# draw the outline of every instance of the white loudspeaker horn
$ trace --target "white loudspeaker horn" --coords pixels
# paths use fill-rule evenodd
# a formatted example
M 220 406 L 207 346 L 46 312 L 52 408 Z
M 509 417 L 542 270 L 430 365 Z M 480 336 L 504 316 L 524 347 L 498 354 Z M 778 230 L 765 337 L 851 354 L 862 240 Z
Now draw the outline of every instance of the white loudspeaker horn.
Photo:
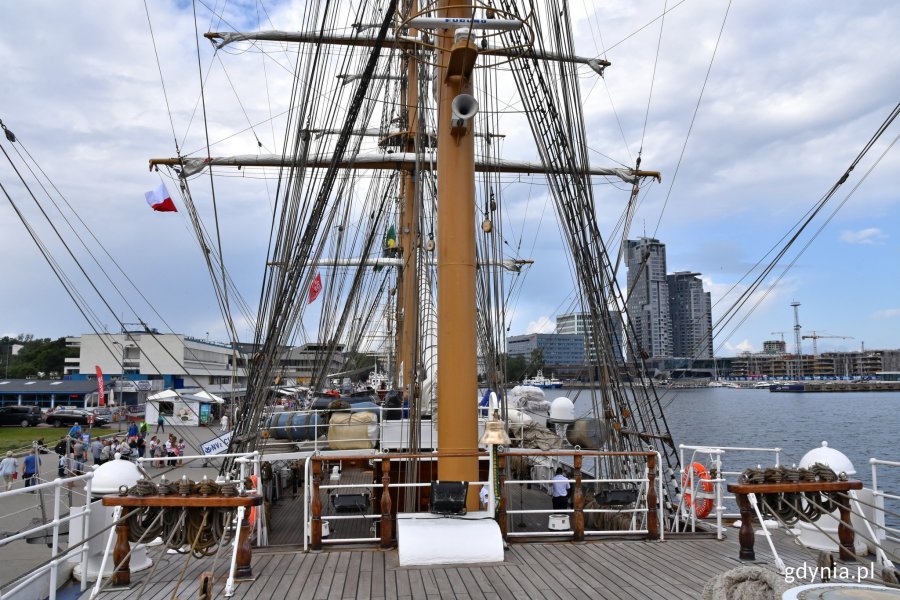
M 453 99 L 451 107 L 452 116 L 451 121 L 451 127 L 458 128 L 467 129 L 469 121 L 478 113 L 478 102 L 474 97 L 468 94 L 460 94 Z

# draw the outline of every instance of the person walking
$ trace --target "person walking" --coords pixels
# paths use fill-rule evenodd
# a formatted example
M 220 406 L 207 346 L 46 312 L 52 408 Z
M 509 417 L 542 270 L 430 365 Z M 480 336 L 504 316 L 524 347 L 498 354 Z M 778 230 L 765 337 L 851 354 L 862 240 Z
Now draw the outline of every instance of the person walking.
M 99 438 L 95 437 L 90 445 L 90 449 L 94 464 L 99 465 L 103 463 L 101 454 L 103 447 L 103 443 Z
M 33 450 L 27 454 L 23 460 L 23 477 L 26 488 L 37 484 L 37 475 L 41 462 L 39 457 Z
M 165 432 L 164 426 L 165 422 L 165 420 L 161 412 L 158 416 L 157 421 L 157 426 L 156 433 Z
M 145 419 L 142 419 L 139 428 L 139 432 L 141 439 L 145 439 L 148 433 L 148 425 Z
M 74 464 L 72 469 L 75 475 L 82 475 L 84 472 L 84 443 L 80 440 L 73 445 L 73 456 Z
M 127 435 L 130 440 L 137 438 L 139 432 L 137 423 L 133 422 L 129 425 Z
M 228 431 L 228 418 L 227 414 L 223 414 L 220 421 L 221 425 L 221 431 L 224 432 Z
M 18 460 L 13 455 L 12 451 L 7 451 L 4 459 L 0 463 L 0 472 L 6 485 L 6 491 L 10 491 L 12 487 L 18 468 Z
M 570 486 L 568 479 L 563 473 L 563 469 L 558 466 L 551 486 L 552 504 L 553 510 L 564 510 L 568 508 L 568 493 Z

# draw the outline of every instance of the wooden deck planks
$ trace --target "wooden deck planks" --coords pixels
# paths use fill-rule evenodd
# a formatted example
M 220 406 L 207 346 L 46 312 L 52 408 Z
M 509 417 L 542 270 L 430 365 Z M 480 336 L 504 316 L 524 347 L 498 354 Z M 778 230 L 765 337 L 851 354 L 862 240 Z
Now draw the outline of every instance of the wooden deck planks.
M 256 550 L 253 559 L 254 581 L 239 582 L 233 600 L 279 600 L 283 598 L 306 600 L 430 600 L 435 599 L 470 600 L 572 599 L 577 600 L 663 600 L 698 597 L 709 578 L 745 563 L 738 561 L 737 533 L 729 530 L 727 540 L 674 538 L 663 542 L 603 540 L 574 543 L 554 542 L 510 545 L 503 563 L 488 565 L 444 565 L 428 567 L 399 567 L 397 550 L 331 548 L 319 553 Z M 168 600 L 175 591 L 180 598 L 196 597 L 201 573 L 216 565 L 215 597 L 222 599 L 230 556 L 191 561 L 185 569 L 184 555 L 162 555 L 152 551 L 152 559 L 160 561 L 142 597 L 152 600 Z M 815 563 L 815 553 L 798 546 L 782 534 L 777 536 L 778 553 L 789 567 Z M 140 590 L 147 572 L 134 574 L 132 589 L 104 592 L 103 600 L 132 600 Z M 774 559 L 763 537 L 756 540 L 757 563 L 774 569 Z

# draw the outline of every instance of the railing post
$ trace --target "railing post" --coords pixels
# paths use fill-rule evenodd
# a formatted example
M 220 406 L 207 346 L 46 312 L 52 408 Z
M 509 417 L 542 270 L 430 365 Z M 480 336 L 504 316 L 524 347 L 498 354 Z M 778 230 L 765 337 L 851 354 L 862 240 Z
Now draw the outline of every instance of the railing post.
M 311 549 L 315 551 L 321 550 L 322 546 L 322 520 L 321 518 L 322 506 L 320 498 L 320 488 L 321 460 L 315 456 L 312 460 L 312 489 L 311 508 L 312 512 L 311 519 Z
M 130 547 L 128 539 L 129 537 L 129 519 L 130 507 L 124 507 L 122 513 L 122 518 L 116 526 L 116 542 L 113 550 L 114 570 L 112 577 L 112 586 L 126 586 L 130 585 Z
M 656 467 L 656 454 L 648 454 L 647 459 L 648 485 L 647 502 L 647 519 L 648 539 L 659 539 L 659 533 L 657 511 L 656 479 L 655 475 Z
M 498 455 L 499 485 L 498 510 L 496 515 L 503 539 L 507 541 L 508 526 L 506 510 L 506 488 L 505 484 L 506 480 L 505 474 L 506 460 L 505 452 Z
M 573 495 L 573 507 L 574 509 L 573 518 L 574 540 L 578 542 L 584 541 L 585 524 L 583 511 L 584 507 L 584 497 L 582 487 L 582 477 L 581 473 L 582 459 L 582 454 L 575 454 L 574 459 L 575 485 Z
M 235 567 L 236 565 L 235 575 L 237 578 L 248 579 L 252 577 L 252 569 L 251 565 L 252 557 L 252 552 L 250 540 L 251 529 L 257 524 L 251 523 L 250 519 L 246 517 L 247 513 L 244 511 L 245 517 L 242 521 L 238 533 L 238 542 Z M 264 511 L 265 503 L 263 502 L 259 507 L 258 512 Z M 244 510 L 244 507 L 239 507 L 239 510 Z
M 393 546 L 393 517 L 392 513 L 393 509 L 391 500 L 389 487 L 390 483 L 390 460 L 386 455 L 381 460 L 382 474 L 382 489 L 380 505 L 381 511 L 380 534 L 381 539 L 380 546 L 383 549 L 387 549 Z

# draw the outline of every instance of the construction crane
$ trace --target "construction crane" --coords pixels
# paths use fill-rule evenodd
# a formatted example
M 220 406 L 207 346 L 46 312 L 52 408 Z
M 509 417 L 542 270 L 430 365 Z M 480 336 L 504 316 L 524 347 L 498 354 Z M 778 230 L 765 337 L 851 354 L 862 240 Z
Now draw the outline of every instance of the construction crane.
M 855 339 L 851 336 L 827 335 L 822 335 L 818 334 L 814 329 L 810 335 L 803 335 L 802 339 L 813 339 L 813 356 L 817 358 L 817 340 L 826 338 L 845 339 Z
M 771 334 L 769 335 L 776 335 L 776 334 L 780 335 L 781 341 L 783 344 L 784 342 L 784 336 L 785 332 L 783 331 L 774 331 L 769 333 Z

